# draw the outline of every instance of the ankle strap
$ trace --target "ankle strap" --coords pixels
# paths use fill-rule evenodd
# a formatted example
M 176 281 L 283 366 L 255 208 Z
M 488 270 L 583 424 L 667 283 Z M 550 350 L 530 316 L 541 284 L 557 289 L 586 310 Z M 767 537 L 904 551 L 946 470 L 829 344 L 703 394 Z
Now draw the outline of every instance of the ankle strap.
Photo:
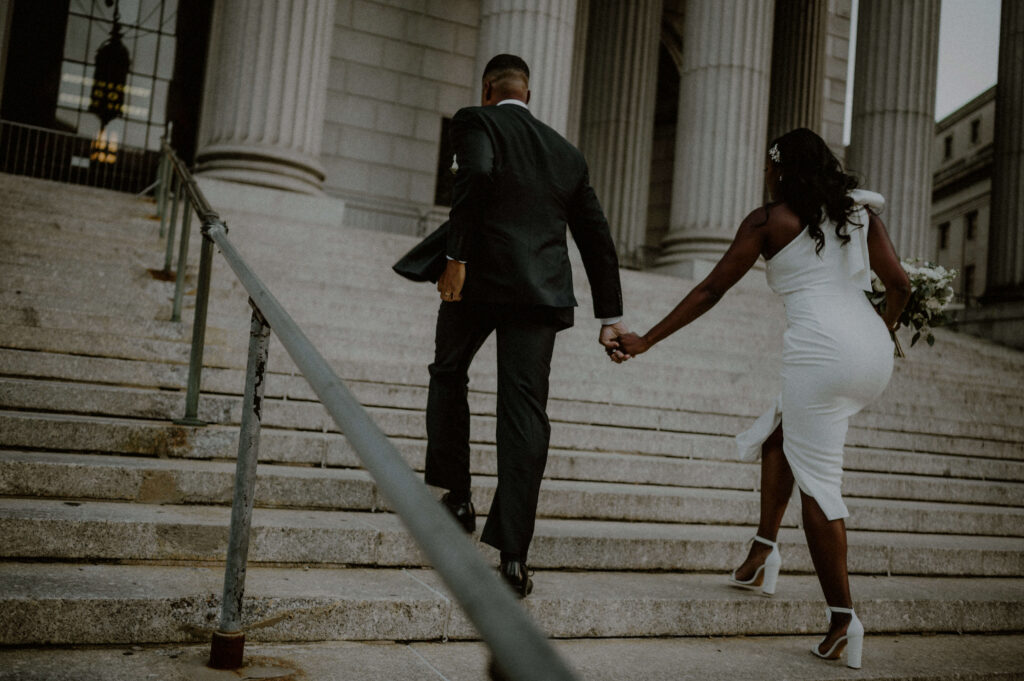
M 827 606 L 827 609 L 832 612 L 843 614 L 847 614 L 854 615 L 854 608 L 849 608 L 841 607 Z
M 777 543 L 766 539 L 759 536 L 755 535 L 753 540 L 760 543 L 765 544 L 773 548 L 777 547 Z

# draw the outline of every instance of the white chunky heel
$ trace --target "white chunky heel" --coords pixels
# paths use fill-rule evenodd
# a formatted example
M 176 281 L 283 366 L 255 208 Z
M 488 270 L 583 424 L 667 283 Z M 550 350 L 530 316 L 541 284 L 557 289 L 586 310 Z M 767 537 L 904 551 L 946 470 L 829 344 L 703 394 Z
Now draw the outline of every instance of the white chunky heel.
M 750 589 L 759 589 L 764 596 L 771 596 L 775 593 L 777 581 L 782 563 L 777 543 L 756 535 L 752 540 L 772 547 L 772 550 L 767 557 L 764 564 L 758 567 L 753 576 L 748 580 L 737 580 L 735 569 L 730 577 L 730 582 L 737 586 Z
M 847 608 L 828 606 L 827 611 L 829 623 L 831 623 L 832 613 L 851 614 L 851 620 L 845 635 L 836 640 L 830 649 L 824 654 L 820 652 L 820 646 L 826 639 L 827 635 L 815 646 L 810 651 L 819 658 L 832 660 L 839 659 L 844 649 L 847 654 L 847 666 L 854 669 L 861 669 L 864 634 L 864 627 L 852 608 Z

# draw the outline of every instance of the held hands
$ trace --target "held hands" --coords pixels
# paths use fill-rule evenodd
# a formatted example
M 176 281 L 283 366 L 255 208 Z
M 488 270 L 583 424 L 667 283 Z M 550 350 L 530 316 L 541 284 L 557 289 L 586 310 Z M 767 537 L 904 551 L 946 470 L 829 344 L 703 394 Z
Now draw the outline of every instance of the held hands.
M 628 329 L 622 321 L 612 324 L 602 326 L 599 336 L 599 341 L 612 361 L 616 363 L 622 363 L 629 359 L 629 355 L 620 350 L 618 339 L 624 334 L 629 334 Z
M 644 353 L 650 349 L 651 345 L 645 338 L 634 333 L 630 332 L 619 336 L 616 340 L 620 351 L 630 357 L 634 357 Z
M 446 268 L 439 278 L 437 285 L 437 289 L 440 293 L 441 300 L 445 302 L 452 302 L 461 301 L 461 293 L 465 280 L 466 275 L 465 268 L 465 263 L 461 263 L 455 260 L 448 260 Z

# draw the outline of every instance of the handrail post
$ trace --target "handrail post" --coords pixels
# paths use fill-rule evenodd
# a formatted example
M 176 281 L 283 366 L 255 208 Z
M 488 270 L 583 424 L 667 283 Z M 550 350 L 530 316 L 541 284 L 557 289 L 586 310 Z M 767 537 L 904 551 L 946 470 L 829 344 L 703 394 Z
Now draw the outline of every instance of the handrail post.
M 177 266 L 174 296 L 172 305 L 171 322 L 180 322 L 182 301 L 190 238 L 191 204 L 186 200 L 184 207 L 184 212 L 182 220 L 182 231 Z
M 258 450 L 270 332 L 270 327 L 251 299 L 252 312 L 244 397 L 235 478 L 235 482 L 220 620 L 217 631 L 213 633 L 209 666 L 216 669 L 236 669 L 242 666 L 245 637 L 242 627 L 242 609 L 256 477 Z
M 198 408 L 207 316 L 212 267 L 214 244 L 208 232 L 215 225 L 223 225 L 219 220 L 204 217 L 202 228 L 203 240 L 201 249 L 195 306 L 192 341 L 187 386 L 185 416 L 181 419 L 174 420 L 175 424 L 200 426 L 206 423 L 198 419 Z
M 158 173 L 157 213 L 160 218 L 159 238 L 163 238 L 166 232 L 166 207 L 168 190 L 169 178 L 171 174 L 171 164 L 167 149 L 163 148 L 160 166 Z
M 173 184 L 174 188 L 173 203 L 171 209 L 171 216 L 169 224 L 163 272 L 168 275 L 171 270 L 174 242 L 176 230 L 179 205 L 182 201 L 184 179 L 174 174 L 174 180 Z

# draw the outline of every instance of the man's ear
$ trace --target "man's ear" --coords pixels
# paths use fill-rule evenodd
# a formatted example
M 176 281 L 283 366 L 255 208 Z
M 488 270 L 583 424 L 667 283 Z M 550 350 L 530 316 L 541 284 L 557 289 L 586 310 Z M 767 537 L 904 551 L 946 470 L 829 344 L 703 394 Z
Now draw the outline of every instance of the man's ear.
M 485 81 L 483 84 L 481 103 L 485 107 L 490 100 L 493 95 L 493 84 L 489 81 Z
M 529 104 L 530 100 L 531 92 L 530 90 L 527 90 L 526 96 L 525 103 Z

